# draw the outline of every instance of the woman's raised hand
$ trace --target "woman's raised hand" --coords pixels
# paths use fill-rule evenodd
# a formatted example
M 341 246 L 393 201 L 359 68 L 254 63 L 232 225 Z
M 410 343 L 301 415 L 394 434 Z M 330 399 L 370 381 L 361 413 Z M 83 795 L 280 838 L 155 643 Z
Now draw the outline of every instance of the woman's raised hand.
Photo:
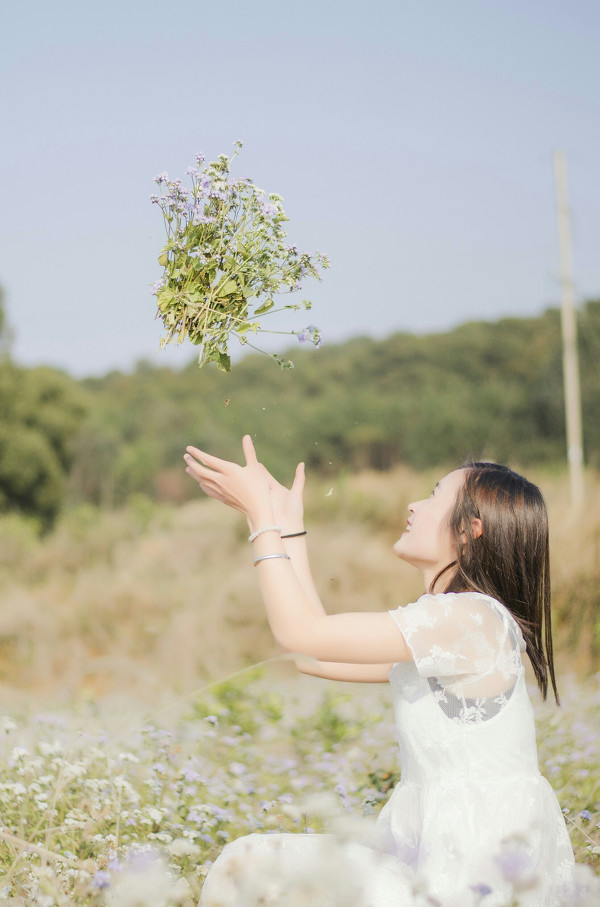
M 273 510 L 271 502 L 269 480 L 273 478 L 257 459 L 255 450 L 250 435 L 245 435 L 242 444 L 246 465 L 242 466 L 213 456 L 192 446 L 188 446 L 184 457 L 187 472 L 195 479 L 206 494 L 239 511 L 246 516 L 252 529 L 257 529 L 256 524 L 273 519 Z
M 300 463 L 297 467 L 291 488 L 287 488 L 280 483 L 262 466 L 268 479 L 272 506 L 275 523 L 282 528 L 283 533 L 295 533 L 303 530 L 303 494 L 305 478 L 304 464 Z

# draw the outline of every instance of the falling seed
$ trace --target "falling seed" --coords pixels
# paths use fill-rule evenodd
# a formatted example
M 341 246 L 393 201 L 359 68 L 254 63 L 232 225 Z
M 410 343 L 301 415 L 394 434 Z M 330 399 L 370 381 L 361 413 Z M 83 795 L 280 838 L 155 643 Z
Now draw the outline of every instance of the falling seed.
M 228 395 L 224 402 L 224 405 L 227 406 L 229 405 L 231 398 L 231 397 L 232 396 Z
M 331 496 L 333 493 L 333 488 L 330 488 L 328 492 L 327 492 L 325 496 Z

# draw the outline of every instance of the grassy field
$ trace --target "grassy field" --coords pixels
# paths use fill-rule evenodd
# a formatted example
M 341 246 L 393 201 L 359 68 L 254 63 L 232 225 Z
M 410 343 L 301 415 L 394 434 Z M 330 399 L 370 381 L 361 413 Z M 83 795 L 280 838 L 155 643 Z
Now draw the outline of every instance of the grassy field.
M 240 518 L 202 499 L 178 508 L 163 508 L 141 497 L 113 514 L 82 507 L 66 514 L 49 536 L 39 539 L 32 525 L 15 517 L 0 519 L 0 658 L 4 717 L 0 719 L 1 760 L 0 903 L 19 905 L 98 905 L 195 904 L 207 868 L 226 841 L 254 830 L 323 830 L 337 813 L 364 823 L 378 811 L 399 771 L 388 687 L 347 686 L 296 675 L 288 663 L 274 660 L 259 674 L 246 666 L 276 656 L 254 583 L 246 529 Z M 541 767 L 558 794 L 579 860 L 600 868 L 600 676 L 595 674 L 600 620 L 598 592 L 600 529 L 600 482 L 590 476 L 585 512 L 571 513 L 565 476 L 537 475 L 550 505 L 559 671 L 563 708 L 536 702 Z M 389 474 L 365 474 L 310 484 L 307 511 L 315 578 L 330 611 L 395 607 L 420 594 L 419 578 L 392 556 L 391 547 L 405 522 L 407 501 L 428 494 L 436 477 L 397 470 Z
M 114 905 L 118 907 L 176 904 L 196 904 L 206 871 L 226 841 L 251 832 L 334 830 L 346 834 L 365 834 L 399 773 L 388 687 L 358 686 L 349 687 L 291 675 L 284 665 L 270 664 L 259 677 L 255 669 L 180 700 L 172 699 L 152 708 L 123 697 L 52 712 L 18 711 L 0 720 L 2 779 L 0 793 L 2 808 L 0 899 L 6 905 Z M 553 785 L 565 814 L 578 860 L 598 869 L 600 849 L 599 757 L 598 708 L 600 704 L 599 677 L 592 680 L 563 682 L 564 704 L 561 712 L 536 702 L 541 768 Z M 590 896 L 576 902 L 591 907 L 598 901 Z
M 238 515 L 200 497 L 178 508 L 161 507 L 144 498 L 133 499 L 123 510 L 103 513 L 86 506 L 67 512 L 51 534 L 39 540 L 33 526 L 16 517 L 0 518 L 0 680 L 5 698 L 34 695 L 48 701 L 96 698 L 124 690 L 151 701 L 169 691 L 181 693 L 276 653 L 263 612 L 252 571 L 246 527 Z M 307 509 L 308 539 L 316 582 L 329 611 L 395 608 L 422 593 L 419 574 L 393 557 L 391 547 L 405 525 L 407 502 L 428 494 L 438 474 L 419 475 L 400 469 L 388 474 L 366 473 L 329 482 L 309 481 Z M 551 519 L 555 618 L 560 671 L 590 673 L 600 665 L 600 479 L 589 477 L 585 512 L 574 515 L 568 505 L 568 487 L 565 476 L 535 475 L 547 496 Z

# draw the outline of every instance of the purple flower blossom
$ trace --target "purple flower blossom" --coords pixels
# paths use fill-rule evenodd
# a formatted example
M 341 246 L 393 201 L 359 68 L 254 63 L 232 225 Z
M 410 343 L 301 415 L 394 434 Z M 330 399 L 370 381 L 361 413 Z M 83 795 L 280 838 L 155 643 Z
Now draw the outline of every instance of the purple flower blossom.
M 103 870 L 98 870 L 95 874 L 93 878 L 93 886 L 101 890 L 109 887 L 111 882 L 111 878 L 110 873 Z
M 126 869 L 135 873 L 143 873 L 160 865 L 160 857 L 156 852 L 148 849 L 128 854 L 127 860 Z
M 514 838 L 504 842 L 502 851 L 494 858 L 504 878 L 512 884 L 516 890 L 525 890 L 534 886 L 536 879 L 533 860 L 531 856 L 527 851 L 524 844 L 520 839 Z
M 191 782 L 196 781 L 200 781 L 201 777 L 199 773 L 192 769 L 186 768 L 184 772 L 184 777 L 186 781 Z
M 583 819 L 587 820 L 591 820 L 592 816 L 589 810 L 585 809 L 579 813 L 579 816 Z
M 262 214 L 266 217 L 271 217 L 277 214 L 278 212 L 277 206 L 271 203 L 262 203 L 261 208 Z
M 488 885 L 484 883 L 480 883 L 475 885 L 470 886 L 470 889 L 481 899 L 492 893 L 492 888 Z
M 167 172 L 163 172 L 159 174 L 154 178 L 154 182 L 160 185 L 162 183 L 166 183 L 168 180 L 168 174 Z
M 319 329 L 314 324 L 309 324 L 304 330 L 296 333 L 296 335 L 300 343 L 308 341 L 312 342 L 317 349 L 321 344 L 321 337 Z

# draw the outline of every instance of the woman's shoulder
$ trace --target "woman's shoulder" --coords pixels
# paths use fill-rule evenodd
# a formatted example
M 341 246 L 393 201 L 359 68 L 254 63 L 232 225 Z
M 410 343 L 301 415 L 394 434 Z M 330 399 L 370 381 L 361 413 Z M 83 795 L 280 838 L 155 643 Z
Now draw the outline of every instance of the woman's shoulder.
M 513 636 L 523 650 L 525 646 L 521 629 L 518 623 L 507 606 L 496 598 L 481 592 L 473 590 L 456 592 L 425 593 L 415 600 L 397 609 L 398 612 L 403 612 L 422 622 L 443 617 L 449 620 L 464 618 L 475 625 L 481 625 L 483 621 L 488 622 L 491 617 L 509 627 Z
M 424 593 L 416 599 L 406 604 L 398 606 L 401 608 L 416 608 L 420 607 L 437 608 L 444 610 L 453 609 L 461 610 L 472 607 L 479 608 L 491 608 L 504 610 L 511 614 L 502 603 L 492 597 L 476 591 L 462 591 L 460 592 L 452 592 Z
M 486 602 L 481 601 L 482 596 L 477 593 L 465 592 L 448 592 L 444 593 L 425 593 L 409 603 L 402 605 L 390 612 L 394 615 L 404 615 L 408 618 L 421 622 L 429 620 L 451 619 L 463 616 L 469 616 L 476 618 L 477 614 L 483 613 L 490 605 Z

